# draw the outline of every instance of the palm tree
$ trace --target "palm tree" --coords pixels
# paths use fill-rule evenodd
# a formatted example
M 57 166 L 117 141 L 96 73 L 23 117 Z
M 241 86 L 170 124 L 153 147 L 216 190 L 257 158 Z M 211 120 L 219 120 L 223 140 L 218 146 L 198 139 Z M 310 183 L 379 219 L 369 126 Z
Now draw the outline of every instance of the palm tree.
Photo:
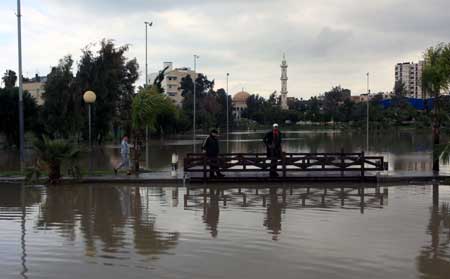
M 35 167 L 31 169 L 27 176 L 29 179 L 34 175 L 38 177 L 43 170 L 48 171 L 49 184 L 56 184 L 60 183 L 62 165 L 67 163 L 69 172 L 74 176 L 79 177 L 80 175 L 80 170 L 77 164 L 80 154 L 80 150 L 73 144 L 63 139 L 50 139 L 44 136 L 41 140 L 37 140 L 34 144 L 34 148 L 37 154 L 37 159 Z
M 139 171 L 139 160 L 141 153 L 145 131 L 145 128 L 148 126 L 150 130 L 154 130 L 156 127 L 158 116 L 166 114 L 176 114 L 176 109 L 174 105 L 165 95 L 161 94 L 155 86 L 143 88 L 133 99 L 132 106 L 132 131 L 134 138 L 134 161 L 133 168 L 136 173 Z
M 442 93 L 444 90 L 448 90 L 450 86 L 450 43 L 445 44 L 441 43 L 434 47 L 431 47 L 427 49 L 424 55 L 425 63 L 422 74 L 422 87 L 430 96 L 434 98 L 434 107 L 432 117 L 433 153 L 433 171 L 439 172 L 439 159 L 442 152 L 442 148 L 440 145 L 440 131 L 441 123 L 443 119 L 443 115 L 440 109 L 440 105 Z

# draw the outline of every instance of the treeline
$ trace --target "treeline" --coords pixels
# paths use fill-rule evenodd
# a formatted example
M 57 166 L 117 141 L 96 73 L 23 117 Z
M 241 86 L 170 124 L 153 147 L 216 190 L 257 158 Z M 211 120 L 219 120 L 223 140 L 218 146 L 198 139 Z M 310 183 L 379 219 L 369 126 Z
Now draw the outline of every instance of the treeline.
M 367 113 L 367 99 L 355 101 L 351 99 L 351 90 L 337 86 L 328 91 L 323 93 L 321 97 L 312 97 L 308 100 L 298 99 L 292 99 L 288 102 L 289 110 L 281 110 L 279 103 L 281 99 L 274 93 L 267 99 L 257 95 L 251 95 L 247 101 L 247 109 L 243 111 L 244 122 L 249 120 L 260 125 L 268 125 L 272 123 L 289 123 L 294 124 L 299 122 L 306 123 L 341 123 L 350 127 L 358 128 L 366 125 Z M 406 91 L 402 83 L 396 83 L 391 99 L 391 105 L 385 109 L 382 103 L 383 97 L 383 93 L 374 94 L 370 97 L 369 106 L 369 114 L 371 125 L 375 128 L 385 128 L 403 125 L 414 125 L 418 127 L 429 127 L 431 124 L 431 116 L 430 111 L 424 110 L 418 110 L 411 105 L 406 96 Z M 443 110 L 450 113 L 450 109 L 448 97 L 442 97 Z
M 47 76 L 42 97 L 44 101 L 43 106 L 36 106 L 36 100 L 25 91 L 24 98 L 25 132 L 32 132 L 39 137 L 46 136 L 53 138 L 64 138 L 74 140 L 79 142 L 88 139 L 88 121 L 87 106 L 83 100 L 83 93 L 88 90 L 94 91 L 97 97 L 96 101 L 92 108 L 92 115 L 93 137 L 97 143 L 101 143 L 115 130 L 120 128 L 129 132 L 131 128 L 131 102 L 135 89 L 134 85 L 138 77 L 138 64 L 136 59 L 128 60 L 125 56 L 129 46 L 116 47 L 111 40 L 101 40 L 100 49 L 96 52 L 92 51 L 93 46 L 84 48 L 75 72 L 74 71 L 74 59 L 69 55 L 62 58 L 56 66 L 52 67 L 50 72 Z M 11 71 L 7 71 L 3 77 L 5 86 L 0 95 L 0 103 L 4 104 L 4 100 L 8 100 L 8 104 L 0 112 L 0 132 L 6 135 L 8 145 L 16 145 L 18 141 L 18 136 L 10 131 L 17 130 L 18 120 L 9 121 L 5 120 L 4 115 L 13 115 L 17 118 L 18 90 L 15 86 L 17 78 Z
M 181 81 L 181 89 L 184 100 L 181 108 L 176 107 L 163 93 L 161 84 L 164 79 L 164 69 L 153 84 L 136 88 L 135 84 L 139 76 L 139 66 L 136 59 L 128 59 L 126 56 L 129 46 L 116 46 L 112 40 L 102 40 L 97 51 L 94 51 L 95 43 L 83 49 L 78 64 L 74 65 L 73 57 L 69 55 L 61 59 L 58 64 L 52 68 L 46 79 L 43 97 L 43 106 L 38 106 L 35 100 L 28 92 L 24 92 L 25 124 L 25 131 L 33 133 L 39 137 L 46 136 L 50 138 L 63 138 L 78 142 L 88 140 L 88 108 L 83 99 L 83 93 L 88 90 L 94 91 L 97 97 L 95 102 L 92 106 L 92 134 L 94 141 L 99 144 L 125 134 L 131 135 L 133 131 L 132 106 L 134 97 L 142 93 L 162 94 L 165 109 L 152 116 L 151 134 L 157 136 L 163 134 L 180 133 L 191 131 L 193 124 L 193 79 L 189 75 Z M 196 79 L 196 128 L 201 129 L 209 129 L 213 127 L 225 126 L 226 120 L 226 92 L 222 89 L 214 91 L 214 81 L 209 81 L 205 75 L 199 74 Z M 0 88 L 0 133 L 6 136 L 7 146 L 17 146 L 18 140 L 18 99 L 17 76 L 15 72 L 8 70 L 3 77 L 4 88 Z M 229 101 L 231 118 L 231 97 Z

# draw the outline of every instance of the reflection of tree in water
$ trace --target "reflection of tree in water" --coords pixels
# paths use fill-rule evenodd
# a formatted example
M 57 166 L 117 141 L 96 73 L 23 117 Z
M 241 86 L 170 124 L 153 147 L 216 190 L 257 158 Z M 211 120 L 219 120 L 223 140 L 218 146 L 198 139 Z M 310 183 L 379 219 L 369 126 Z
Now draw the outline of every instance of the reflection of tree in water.
M 278 235 L 280 234 L 283 209 L 284 206 L 283 202 L 279 202 L 276 188 L 271 188 L 269 191 L 269 195 L 270 203 L 267 208 L 267 213 L 265 221 L 264 219 L 264 224 L 267 228 L 273 235 L 272 239 L 274 240 L 278 240 Z
M 21 212 L 20 223 L 20 250 L 21 254 L 20 258 L 21 266 L 21 270 L 20 274 L 22 278 L 28 278 L 27 273 L 28 273 L 27 260 L 26 224 L 27 216 L 27 207 L 31 207 L 41 202 L 42 198 L 42 188 L 36 187 L 30 187 L 23 185 L 0 185 L 0 206 L 1 210 L 0 214 L 4 212 L 11 211 L 17 213 Z M 16 220 L 20 220 L 16 216 Z
M 422 278 L 449 278 L 450 270 L 450 219 L 449 204 L 445 203 L 440 207 L 434 205 L 431 209 L 431 215 L 429 224 L 427 228 L 427 232 L 431 237 L 431 242 L 424 246 L 416 260 L 418 271 L 422 274 Z
M 204 211 L 203 220 L 206 225 L 207 223 L 208 230 L 210 230 L 212 238 L 213 237 L 217 237 L 218 232 L 217 228 L 219 221 L 219 205 L 220 189 L 209 188 L 209 192 L 210 196 L 210 201 L 208 204 L 204 204 Z
M 294 136 L 294 134 L 288 134 L 287 137 L 292 138 L 299 137 L 299 140 L 291 140 L 283 142 L 284 150 L 288 152 L 339 152 L 343 147 L 346 152 L 359 152 L 364 149 L 365 141 L 365 134 L 362 132 L 340 131 L 342 132 L 315 132 L 300 134 L 300 136 Z M 423 152 L 431 150 L 430 139 L 430 135 L 426 133 L 420 133 L 416 131 L 402 131 L 394 130 L 387 133 L 371 134 L 370 150 L 373 152 L 389 152 L 393 154 L 404 154 L 410 152 L 415 152 L 419 151 Z
M 102 242 L 102 251 L 115 253 L 128 245 L 125 230 L 132 228 L 134 235 L 134 246 L 137 253 L 142 255 L 159 254 L 166 250 L 174 248 L 179 237 L 178 233 L 169 233 L 165 235 L 155 231 L 155 218 L 148 218 L 142 214 L 142 198 L 138 188 L 124 187 L 104 187 L 100 186 L 92 187 L 54 187 L 48 188 L 47 197 L 40 214 L 37 225 L 40 228 L 57 227 L 57 231 L 72 240 L 75 238 L 78 225 L 85 239 L 85 248 L 87 256 L 95 256 L 97 249 L 95 242 L 99 238 Z
M 0 185 L 1 189 L 0 192 L 0 207 L 3 207 L 2 211 L 6 211 L 6 208 L 11 208 L 12 210 L 16 210 L 22 206 L 21 201 L 21 186 L 15 185 Z M 38 187 L 32 187 L 24 186 L 26 188 L 24 200 L 27 207 L 32 206 L 41 202 L 41 194 L 42 190 Z
M 139 254 L 144 255 L 153 255 L 160 254 L 164 251 L 176 246 L 179 236 L 179 232 L 169 232 L 167 237 L 163 237 L 160 232 L 155 231 L 155 217 L 144 214 L 143 213 L 141 201 L 142 201 L 141 194 L 137 186 L 134 191 L 135 195 L 135 201 L 132 208 L 134 218 L 133 229 L 134 233 L 135 247 Z M 160 189 L 160 197 L 166 193 Z

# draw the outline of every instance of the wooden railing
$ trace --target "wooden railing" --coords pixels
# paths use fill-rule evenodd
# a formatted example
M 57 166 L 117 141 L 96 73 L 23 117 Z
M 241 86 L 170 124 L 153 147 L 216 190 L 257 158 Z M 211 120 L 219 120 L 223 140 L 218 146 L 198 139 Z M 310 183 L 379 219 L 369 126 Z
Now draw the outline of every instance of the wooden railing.
M 338 172 L 342 176 L 347 172 L 356 172 L 359 176 L 364 177 L 366 171 L 380 171 L 387 170 L 387 162 L 385 162 L 383 156 L 366 156 L 364 152 L 358 153 L 349 153 L 339 152 L 337 153 L 283 153 L 277 162 L 277 171 L 281 174 L 281 178 L 287 177 L 288 173 L 317 172 Z M 261 172 L 269 172 L 271 164 L 271 159 L 264 153 L 243 153 L 221 154 L 213 161 L 201 153 L 189 153 L 184 159 L 184 173 L 202 173 L 205 180 L 209 171 L 210 164 L 213 163 L 218 167 L 221 172 L 229 173 L 238 172 L 246 172 L 250 173 Z

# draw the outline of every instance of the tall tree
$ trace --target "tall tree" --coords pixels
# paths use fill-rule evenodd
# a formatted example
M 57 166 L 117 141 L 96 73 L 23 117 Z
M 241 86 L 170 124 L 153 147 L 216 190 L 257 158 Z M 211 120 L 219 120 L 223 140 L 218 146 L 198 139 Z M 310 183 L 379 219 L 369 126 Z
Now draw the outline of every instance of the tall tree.
M 132 107 L 132 132 L 134 144 L 134 164 L 133 168 L 135 172 L 139 172 L 139 159 L 141 155 L 141 151 L 143 146 L 144 132 L 147 126 L 153 130 L 157 129 L 158 118 L 163 117 L 169 112 L 174 112 L 175 107 L 171 101 L 166 96 L 162 94 L 154 87 L 153 89 L 141 91 L 133 98 Z
M 327 120 L 335 120 L 335 121 L 339 119 L 338 112 L 339 107 L 344 104 L 345 100 L 349 100 L 351 95 L 351 91 L 348 89 L 343 88 L 340 86 L 335 86 L 337 87 L 333 87 L 330 91 L 324 93 L 324 101 L 323 105 L 325 114 L 326 114 Z
M 227 111 L 226 112 L 227 104 L 227 98 L 228 100 L 228 117 L 230 125 L 231 128 L 233 121 L 232 104 L 232 100 L 231 96 L 227 95 L 226 91 L 222 88 L 221 88 L 216 91 L 217 104 L 218 102 L 219 107 L 219 111 L 216 115 L 216 120 L 217 126 L 224 127 L 226 127 L 226 123 Z
M 153 85 L 151 86 L 156 86 L 159 92 L 164 93 L 164 90 L 162 86 L 162 83 L 165 78 L 166 71 L 169 69 L 169 66 L 166 66 L 163 70 L 159 72 L 157 76 L 153 82 Z
M 406 97 L 406 88 L 404 82 L 400 80 L 399 80 L 395 82 L 394 87 L 394 91 L 393 89 L 394 96 L 399 97 Z
M 7 70 L 2 78 L 4 85 L 5 88 L 9 89 L 14 88 L 17 80 L 17 76 L 15 72 L 11 70 Z
M 105 137 L 111 130 L 113 126 L 119 126 L 126 131 L 131 129 L 129 124 L 131 121 L 131 99 L 135 89 L 134 84 L 138 77 L 138 65 L 135 59 L 128 61 L 124 54 L 128 51 L 128 45 L 116 47 L 112 40 L 102 40 L 100 43 L 100 49 L 97 56 L 88 48 L 84 49 L 79 65 L 78 72 L 76 77 L 77 91 L 81 93 L 87 90 L 91 90 L 95 92 L 97 97 L 93 112 L 93 122 L 94 128 L 93 133 L 98 143 L 101 143 Z
M 45 128 L 45 132 L 51 137 L 56 138 L 68 138 L 78 134 L 81 127 L 81 117 L 79 111 L 79 104 L 81 101 L 81 95 L 74 91 L 74 76 L 72 71 L 73 59 L 69 55 L 60 60 L 58 65 L 52 68 L 50 73 L 47 77 L 47 81 L 45 85 L 45 93 L 43 94 L 44 102 L 42 109 L 42 122 Z
M 0 132 L 5 135 L 8 146 L 14 146 L 18 147 L 19 142 L 18 123 L 19 123 L 18 116 L 18 87 L 13 88 L 0 88 Z M 35 131 L 39 128 L 38 123 L 38 107 L 34 98 L 25 90 L 23 97 L 24 105 L 24 117 L 25 131 Z
M 215 96 L 212 96 L 215 94 L 214 89 L 214 81 L 210 81 L 206 76 L 199 73 L 195 81 L 196 83 L 196 126 L 205 129 L 215 124 L 215 116 L 214 114 L 218 112 L 217 107 L 217 100 Z M 190 75 L 188 75 L 181 80 L 181 84 L 182 96 L 184 97 L 182 105 L 183 112 L 185 113 L 188 118 L 193 119 L 193 110 L 194 98 L 193 94 L 194 88 L 194 84 L 192 79 Z
M 425 55 L 424 53 L 425 63 L 422 75 L 422 85 L 426 92 L 430 94 L 434 99 L 434 106 L 432 118 L 433 150 L 433 171 L 439 172 L 440 143 L 440 130 L 443 117 L 440 107 L 441 107 L 441 92 L 449 89 L 450 85 L 450 43 L 446 44 L 441 43 L 426 50 Z

